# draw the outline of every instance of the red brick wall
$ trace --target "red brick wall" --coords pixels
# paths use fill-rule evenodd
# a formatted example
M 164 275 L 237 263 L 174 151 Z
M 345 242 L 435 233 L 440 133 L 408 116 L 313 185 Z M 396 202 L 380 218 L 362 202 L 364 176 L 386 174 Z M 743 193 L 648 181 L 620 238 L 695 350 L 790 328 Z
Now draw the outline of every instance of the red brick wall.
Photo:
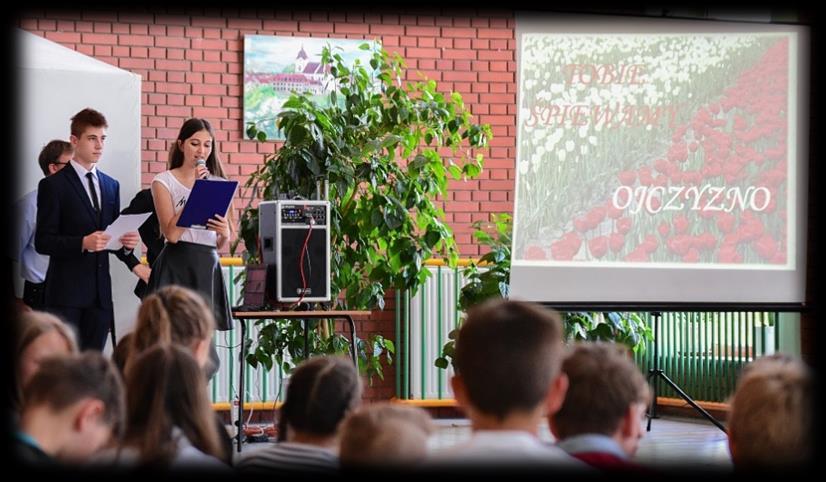
M 184 119 L 194 116 L 212 120 L 227 173 L 243 183 L 275 146 L 271 143 L 262 144 L 243 139 L 243 36 L 247 34 L 365 39 L 380 38 L 387 51 L 398 52 L 408 63 L 408 80 L 420 80 L 417 71 L 438 82 L 441 92 L 458 91 L 478 122 L 491 124 L 494 135 L 489 148 L 484 150 L 486 168 L 478 179 L 466 182 L 451 182 L 444 208 L 463 256 L 477 256 L 480 249 L 472 242 L 470 222 L 488 218 L 490 212 L 512 212 L 514 175 L 516 90 L 515 79 L 515 23 L 512 12 L 463 10 L 406 12 L 349 10 L 329 12 L 211 10 L 187 10 L 180 13 L 34 10 L 20 14 L 17 26 L 142 77 L 142 183 L 147 186 L 156 173 L 165 169 L 169 142 L 174 139 Z M 236 215 L 247 203 L 242 197 L 235 202 Z

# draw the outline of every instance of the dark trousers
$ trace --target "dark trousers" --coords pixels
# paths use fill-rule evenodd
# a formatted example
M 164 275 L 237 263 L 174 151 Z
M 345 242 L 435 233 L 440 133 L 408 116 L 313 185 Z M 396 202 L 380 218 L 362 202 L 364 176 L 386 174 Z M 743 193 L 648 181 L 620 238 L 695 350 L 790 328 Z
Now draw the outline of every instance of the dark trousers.
M 45 306 L 45 282 L 39 283 L 33 283 L 25 280 L 24 285 L 23 300 L 25 304 L 32 308 L 32 309 L 42 311 Z
M 63 320 L 73 327 L 78 337 L 79 346 L 81 351 L 89 349 L 91 350 L 102 351 L 105 345 L 107 335 L 113 322 L 113 312 L 112 308 L 103 308 L 97 307 L 83 308 L 59 307 L 51 306 L 49 311 L 62 317 Z

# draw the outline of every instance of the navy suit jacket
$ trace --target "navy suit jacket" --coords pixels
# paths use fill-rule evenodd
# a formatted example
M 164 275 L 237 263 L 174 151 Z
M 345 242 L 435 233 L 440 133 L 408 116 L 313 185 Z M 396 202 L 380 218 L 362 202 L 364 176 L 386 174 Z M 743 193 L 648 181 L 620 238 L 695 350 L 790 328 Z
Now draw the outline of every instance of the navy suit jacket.
M 85 252 L 82 248 L 82 238 L 95 231 L 102 230 L 119 216 L 119 182 L 97 169 L 99 184 L 101 213 L 99 221 L 84 186 L 71 165 L 58 172 L 41 180 L 38 189 L 38 203 L 35 245 L 37 252 L 51 256 L 46 277 L 45 300 L 47 306 L 57 306 L 77 308 L 112 308 L 111 278 L 109 272 L 109 251 Z

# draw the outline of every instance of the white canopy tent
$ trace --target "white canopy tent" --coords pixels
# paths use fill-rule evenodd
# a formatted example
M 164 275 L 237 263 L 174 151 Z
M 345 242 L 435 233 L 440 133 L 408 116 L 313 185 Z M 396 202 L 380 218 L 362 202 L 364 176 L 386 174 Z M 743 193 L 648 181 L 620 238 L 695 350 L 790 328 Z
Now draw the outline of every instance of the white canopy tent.
M 36 188 L 43 175 L 36 160 L 42 147 L 52 139 L 69 139 L 70 117 L 88 106 L 106 115 L 109 126 L 104 154 L 98 165 L 100 170 L 120 181 L 121 208 L 126 206 L 140 188 L 141 131 L 140 126 L 141 104 L 141 76 L 110 65 L 28 32 L 17 29 L 19 51 L 17 70 L 20 89 L 19 96 L 18 149 L 17 156 L 19 179 L 14 185 L 15 199 Z M 133 327 L 139 300 L 132 292 L 137 279 L 121 262 L 112 256 L 110 260 L 117 336 L 121 337 Z M 15 269 L 15 277 L 19 279 L 19 271 Z

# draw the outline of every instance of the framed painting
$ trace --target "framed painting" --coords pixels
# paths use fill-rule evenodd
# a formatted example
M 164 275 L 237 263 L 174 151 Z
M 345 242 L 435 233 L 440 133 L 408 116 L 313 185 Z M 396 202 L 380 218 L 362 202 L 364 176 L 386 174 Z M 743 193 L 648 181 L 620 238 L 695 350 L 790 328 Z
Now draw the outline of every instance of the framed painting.
M 249 35 L 244 38 L 244 125 L 254 121 L 257 125 L 258 129 L 266 133 L 269 140 L 284 140 L 283 133 L 276 127 L 276 121 L 284 103 L 292 93 L 309 93 L 312 99 L 320 105 L 329 105 L 329 92 L 335 88 L 329 69 L 321 64 L 322 47 L 329 45 L 333 53 L 341 55 L 349 66 L 359 59 L 362 65 L 368 65 L 372 50 L 359 49 L 360 45 L 373 42 L 360 39 L 344 39 Z

